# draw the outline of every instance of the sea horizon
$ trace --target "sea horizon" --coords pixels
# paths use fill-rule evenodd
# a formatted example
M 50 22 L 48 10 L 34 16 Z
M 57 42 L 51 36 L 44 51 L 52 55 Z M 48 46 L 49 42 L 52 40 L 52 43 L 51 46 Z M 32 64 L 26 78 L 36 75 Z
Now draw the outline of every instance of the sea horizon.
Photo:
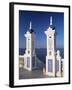
M 45 63 L 47 52 L 46 48 L 35 48 L 36 55 L 41 61 Z M 56 51 L 59 50 L 60 50 L 61 59 L 62 58 L 64 58 L 64 48 L 57 48 Z M 24 55 L 25 51 L 26 48 L 19 48 L 19 55 Z

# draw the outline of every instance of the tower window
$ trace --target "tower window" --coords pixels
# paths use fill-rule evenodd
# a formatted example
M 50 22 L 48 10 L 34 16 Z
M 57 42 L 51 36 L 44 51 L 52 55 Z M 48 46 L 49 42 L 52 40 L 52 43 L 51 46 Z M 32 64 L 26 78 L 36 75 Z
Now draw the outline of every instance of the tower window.
M 30 51 L 27 52 L 30 53 Z
M 51 38 L 51 36 L 48 37 Z
M 28 40 L 30 40 L 29 38 Z
M 53 72 L 53 63 L 52 59 L 48 59 L 48 72 Z
M 49 55 L 51 55 L 52 54 L 50 50 Z
M 31 58 L 27 57 L 27 66 L 29 69 L 30 65 L 30 59 Z

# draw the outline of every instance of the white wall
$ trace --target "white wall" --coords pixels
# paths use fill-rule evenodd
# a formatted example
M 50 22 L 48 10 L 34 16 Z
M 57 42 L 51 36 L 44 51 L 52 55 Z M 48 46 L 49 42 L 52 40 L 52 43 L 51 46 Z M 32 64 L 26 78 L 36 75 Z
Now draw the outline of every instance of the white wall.
M 71 5 L 72 8 L 72 5 L 70 4 L 72 4 L 72 0 L 0 0 L 0 90 L 4 89 L 4 90 L 8 89 L 6 90 L 12 89 L 8 87 L 8 83 L 9 73 L 9 2 L 12 1 L 17 1 L 15 2 L 19 1 L 22 2 L 20 1 L 24 2 L 28 2 L 32 3 L 30 2 L 35 3 L 44 3 L 48 4 L 46 3 L 51 4 L 66 4 L 64 5 L 69 4 Z M 67 89 L 71 90 L 72 86 L 72 85 L 60 85 L 62 86 L 57 85 L 55 86 L 51 86 L 37 87 L 33 87 L 23 88 L 19 88 L 19 90 L 24 89 L 29 90 L 30 89 L 34 89 L 35 90 L 40 89 L 45 90 L 43 89 L 48 90 L 55 90 L 53 89 L 58 90 L 63 90 L 61 89 L 65 90 L 69 90 Z M 72 22 L 72 19 L 71 20 Z

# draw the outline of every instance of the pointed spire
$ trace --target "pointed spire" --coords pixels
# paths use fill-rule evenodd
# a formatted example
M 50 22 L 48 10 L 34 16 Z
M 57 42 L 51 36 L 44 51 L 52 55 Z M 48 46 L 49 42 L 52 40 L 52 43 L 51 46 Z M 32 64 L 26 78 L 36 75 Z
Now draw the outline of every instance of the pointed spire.
M 52 25 L 52 15 L 50 18 L 50 25 Z
M 32 22 L 30 20 L 30 24 L 29 28 L 31 31 L 32 27 Z
M 32 22 L 30 20 L 29 31 L 31 33 L 33 33 L 34 32 L 32 28 Z

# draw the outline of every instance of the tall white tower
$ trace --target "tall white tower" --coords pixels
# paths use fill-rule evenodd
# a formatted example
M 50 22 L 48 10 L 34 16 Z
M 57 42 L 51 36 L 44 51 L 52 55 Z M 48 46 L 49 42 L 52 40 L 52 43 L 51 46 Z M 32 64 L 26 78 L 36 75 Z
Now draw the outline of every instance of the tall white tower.
M 35 47 L 35 36 L 34 32 L 32 28 L 32 23 L 30 22 L 29 30 L 28 30 L 24 36 L 26 37 L 26 48 L 24 56 L 24 68 L 30 71 L 31 71 L 36 68 L 36 60 Z
M 46 63 L 46 74 L 49 76 L 53 76 L 54 78 L 55 74 L 55 28 L 52 24 L 52 15 L 50 18 L 50 23 L 49 27 L 45 32 L 47 39 L 47 50 Z

